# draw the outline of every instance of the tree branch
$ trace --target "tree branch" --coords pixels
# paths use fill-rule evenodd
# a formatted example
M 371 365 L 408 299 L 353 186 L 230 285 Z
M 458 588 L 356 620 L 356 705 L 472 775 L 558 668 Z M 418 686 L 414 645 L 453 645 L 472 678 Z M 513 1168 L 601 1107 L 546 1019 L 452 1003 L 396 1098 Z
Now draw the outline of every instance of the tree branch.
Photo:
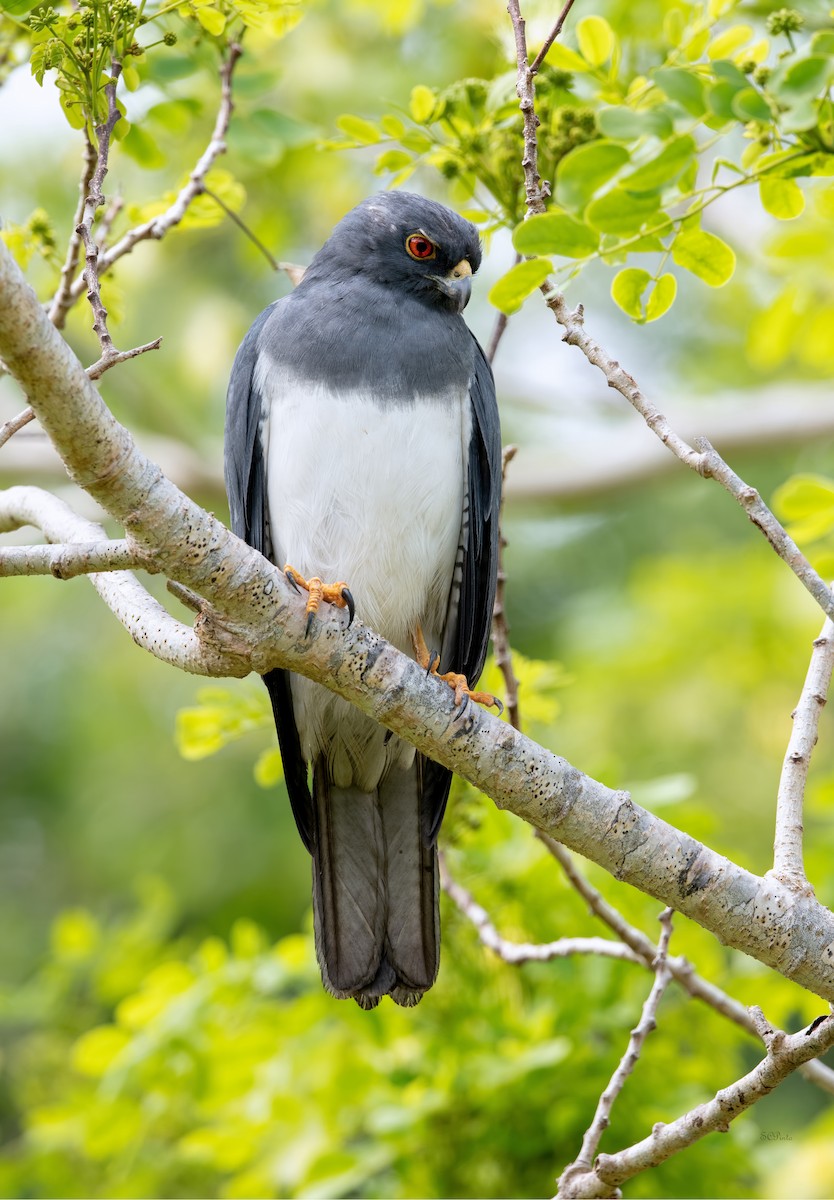
M 616 1154 L 599 1156 L 592 1170 L 568 1177 L 564 1176 L 560 1182 L 559 1197 L 608 1197 L 619 1195 L 618 1186 L 643 1171 L 652 1168 L 714 1131 L 727 1131 L 730 1123 L 769 1093 L 801 1065 L 824 1053 L 834 1045 L 834 1016 L 828 1015 L 816 1027 L 791 1035 L 771 1030 L 759 1008 L 751 1008 L 751 1017 L 759 1026 L 767 1045 L 767 1055 L 756 1067 L 741 1079 L 718 1092 L 712 1100 L 698 1106 L 669 1124 L 657 1123 L 648 1138 Z
M 820 715 L 826 703 L 834 664 L 834 624 L 827 618 L 818 638 L 814 641 L 810 664 L 797 708 L 793 714 L 793 727 L 781 774 L 777 798 L 773 875 L 789 887 L 813 891 L 806 878 L 803 859 L 803 803 L 811 755 L 817 740 Z
M 57 329 L 64 328 L 67 315 L 73 303 L 72 294 L 72 285 L 77 267 L 82 240 L 79 229 L 84 218 L 88 192 L 97 162 L 97 155 L 85 126 L 84 133 L 84 163 L 79 189 L 79 201 L 68 246 L 67 253 L 61 272 L 60 283 L 51 303 L 48 314 L 50 319 Z
M 531 75 L 535 75 L 538 71 L 543 63 L 553 44 L 560 34 L 566 19 L 573 5 L 574 0 L 567 0 L 555 24 L 546 39 L 530 67 L 530 71 Z
M 511 19 L 515 36 L 517 67 L 517 81 L 516 88 L 523 119 L 523 136 L 524 150 L 522 165 L 524 173 L 527 215 L 545 212 L 545 200 L 550 194 L 550 186 L 547 180 L 542 181 L 537 166 L 538 152 L 536 131 L 540 123 L 535 111 L 535 91 L 534 70 L 529 66 L 525 22 L 520 11 L 519 0 L 508 0 L 507 9 Z
M 468 891 L 453 880 L 449 873 L 444 856 L 441 851 L 440 858 L 441 885 L 461 912 L 474 926 L 482 943 L 510 965 L 517 965 L 532 961 L 549 961 L 579 954 L 604 956 L 642 965 L 642 960 L 627 946 L 622 943 L 596 937 L 582 937 L 564 938 L 548 943 L 517 943 L 504 938 L 499 934 L 487 913 L 474 899 Z
M 448 688 L 357 620 L 347 629 L 339 612 L 323 615 L 306 638 L 305 604 L 287 585 L 283 573 L 179 491 L 137 447 L 127 430 L 114 419 L 73 353 L 49 321 L 5 247 L 0 244 L 0 355 L 29 395 L 41 423 L 61 455 L 72 478 L 116 519 L 139 549 L 153 555 L 157 568 L 202 596 L 212 607 L 196 621 L 203 668 L 216 656 L 215 674 L 243 674 L 282 666 L 322 683 L 490 796 L 497 803 L 651 895 L 819 995 L 834 999 L 834 916 L 812 898 L 792 892 L 777 881 L 753 875 L 633 803 L 627 794 L 609 789 L 471 704 L 461 720 Z
M 638 1024 L 632 1029 L 627 1049 L 599 1099 L 593 1119 L 583 1139 L 580 1153 L 575 1161 L 566 1168 L 560 1181 L 560 1195 L 563 1182 L 568 1183 L 573 1176 L 586 1173 L 592 1166 L 602 1135 L 609 1124 L 611 1111 L 627 1079 L 633 1072 L 649 1034 L 655 1030 L 657 1012 L 660 1001 L 672 977 L 667 961 L 668 949 L 672 931 L 672 910 L 667 908 L 660 916 L 661 935 L 653 965 L 655 976 L 651 990 L 643 1006 Z
M 159 240 L 183 219 L 191 203 L 203 192 L 206 176 L 216 160 L 226 149 L 225 138 L 233 110 L 232 81 L 235 66 L 242 53 L 241 47 L 235 42 L 228 47 L 228 55 L 221 67 L 221 101 L 210 141 L 172 205 L 163 213 L 130 230 L 109 248 L 102 250 L 98 256 L 98 276 L 102 276 L 123 256 L 131 251 L 139 242 L 150 239 Z M 83 293 L 84 280 L 76 280 L 71 293 L 73 303 Z
M 35 411 L 29 406 L 3 424 L 0 428 L 0 448 L 5 445 L 13 435 L 28 424 L 35 419 Z
M 86 543 L 45 545 L 39 546 L 14 546 L 0 549 L 0 577 L 39 575 L 51 575 L 58 579 L 67 580 L 78 575 L 145 567 L 145 559 L 124 539 Z M 3 527 L 2 512 L 0 507 L 0 532 L 6 531 Z M 4 493 L 0 493 L 0 505 L 2 505 Z
M 584 327 L 584 315 L 581 305 L 571 313 L 562 294 L 553 291 L 545 284 L 542 288 L 547 304 L 565 330 L 564 341 L 579 348 L 591 364 L 597 367 L 607 379 L 608 386 L 619 392 L 641 415 L 649 427 L 670 451 L 686 465 L 705 478 L 713 478 L 738 502 L 778 555 L 790 568 L 827 616 L 834 619 L 834 594 L 811 565 L 753 487 L 745 483 L 728 465 L 705 439 L 697 439 L 698 449 L 694 449 L 673 431 L 664 415 L 651 404 L 638 387 L 635 380 L 590 337 Z

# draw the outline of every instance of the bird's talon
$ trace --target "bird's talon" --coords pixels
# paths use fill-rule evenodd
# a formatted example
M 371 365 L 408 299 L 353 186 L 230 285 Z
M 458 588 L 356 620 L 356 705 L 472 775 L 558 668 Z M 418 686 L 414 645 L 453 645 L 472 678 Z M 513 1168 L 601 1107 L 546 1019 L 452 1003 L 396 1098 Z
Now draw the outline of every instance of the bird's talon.
M 427 676 L 432 673 L 436 673 L 440 663 L 440 654 L 435 651 L 429 653 L 426 668 L 426 674 Z
M 493 696 L 492 701 L 495 707 L 497 708 L 499 716 L 503 715 L 504 709 L 505 707 L 498 697 Z
M 307 619 L 305 629 L 305 638 L 309 637 L 313 624 L 315 616 L 315 611 L 313 610 L 307 612 Z
M 355 604 L 351 591 L 346 587 L 341 588 L 341 596 L 347 606 L 349 617 L 347 624 L 349 628 L 353 621 L 355 614 Z
M 296 582 L 295 573 L 291 567 L 285 567 L 284 573 L 287 580 L 297 594 L 300 594 L 300 590 Z

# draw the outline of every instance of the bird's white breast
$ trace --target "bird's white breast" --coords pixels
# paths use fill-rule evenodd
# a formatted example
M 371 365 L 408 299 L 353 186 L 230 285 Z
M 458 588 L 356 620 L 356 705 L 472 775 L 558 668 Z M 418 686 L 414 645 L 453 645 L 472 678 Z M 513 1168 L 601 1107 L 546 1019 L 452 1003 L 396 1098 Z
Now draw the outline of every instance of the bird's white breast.
M 421 623 L 430 649 L 440 649 L 461 530 L 470 420 L 468 390 L 456 390 L 439 397 L 422 397 L 406 403 L 380 402 L 364 391 L 337 394 L 322 385 L 284 378 L 272 366 L 255 379 L 263 398 L 262 440 L 266 466 L 268 513 L 273 554 L 280 567 L 287 561 L 306 577 L 317 575 L 326 582 L 345 581 L 354 596 L 358 617 L 409 654 L 415 625 Z M 341 701 L 311 684 L 293 679 L 297 720 L 307 755 L 333 738 L 333 720 L 352 724 L 356 710 L 343 710 Z

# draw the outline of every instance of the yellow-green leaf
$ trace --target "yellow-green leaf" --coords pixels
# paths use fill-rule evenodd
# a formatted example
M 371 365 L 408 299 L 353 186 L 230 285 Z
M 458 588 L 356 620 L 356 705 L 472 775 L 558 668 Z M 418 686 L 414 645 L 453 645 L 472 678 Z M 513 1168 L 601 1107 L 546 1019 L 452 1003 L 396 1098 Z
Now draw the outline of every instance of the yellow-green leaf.
M 585 59 L 594 66 L 600 66 L 611 57 L 616 43 L 616 39 L 613 30 L 605 18 L 598 16 L 587 16 L 578 22 L 576 29 L 580 51 Z
M 682 228 L 672 245 L 672 256 L 675 262 L 700 278 L 711 287 L 721 287 L 731 278 L 735 268 L 736 257 L 733 249 L 717 236 L 700 229 Z
M 51 944 L 56 957 L 60 960 L 70 960 L 79 961 L 87 959 L 93 954 L 99 944 L 101 933 L 98 923 L 91 913 L 84 909 L 72 909 L 62 913 L 54 922 L 51 931 Z
M 429 122 L 434 112 L 436 105 L 436 96 L 434 91 L 425 85 L 416 85 L 411 92 L 409 106 L 412 118 L 419 124 L 425 124 Z
M 783 220 L 794 219 L 802 213 L 805 207 L 805 198 L 802 190 L 794 179 L 774 177 L 765 177 L 760 180 L 759 187 L 761 202 L 766 211 L 778 219 Z
M 642 321 L 643 317 L 642 295 L 651 278 L 649 272 L 636 268 L 626 268 L 617 273 L 612 283 L 611 294 L 615 302 L 624 312 L 635 320 Z
M 357 142 L 364 144 L 374 144 L 382 140 L 382 136 L 378 128 L 370 122 L 357 116 L 349 114 L 343 114 L 337 118 L 336 123 L 337 127 Z
M 646 321 L 651 322 L 660 318 L 670 309 L 676 297 L 677 283 L 674 275 L 668 272 L 658 279 L 647 300 L 645 313 Z
M 714 38 L 707 50 L 708 57 L 713 60 L 718 60 L 728 58 L 736 51 L 751 40 L 754 33 L 753 27 L 745 24 L 738 24 L 731 27 Z
M 563 212 L 553 211 L 532 216 L 518 226 L 513 235 L 513 244 L 520 253 L 526 255 L 556 254 L 571 258 L 584 258 L 595 252 L 599 244 L 599 234 Z
M 222 34 L 225 28 L 226 22 L 226 17 L 222 12 L 215 8 L 202 6 L 196 9 L 196 15 L 199 22 L 206 31 L 213 36 L 218 36 Z
M 509 315 L 518 310 L 528 295 L 543 283 L 552 269 L 552 264 L 549 259 L 536 258 L 519 263 L 498 280 L 489 293 L 488 299 L 496 308 Z
M 774 494 L 774 509 L 781 519 L 789 522 L 788 531 L 799 544 L 806 544 L 822 538 L 834 529 L 834 481 L 825 477 L 811 474 L 799 474 L 788 479 Z
M 587 73 L 589 68 L 589 62 L 573 50 L 555 41 L 548 54 L 548 64 L 552 67 L 574 73 Z
M 283 766 L 280 752 L 277 747 L 271 747 L 261 753 L 254 766 L 254 777 L 257 784 L 263 788 L 269 788 L 274 786 L 284 778 Z
M 93 1028 L 79 1038 L 72 1049 L 72 1064 L 75 1070 L 88 1077 L 101 1078 L 130 1039 L 129 1034 L 124 1030 L 112 1025 L 106 1025 Z

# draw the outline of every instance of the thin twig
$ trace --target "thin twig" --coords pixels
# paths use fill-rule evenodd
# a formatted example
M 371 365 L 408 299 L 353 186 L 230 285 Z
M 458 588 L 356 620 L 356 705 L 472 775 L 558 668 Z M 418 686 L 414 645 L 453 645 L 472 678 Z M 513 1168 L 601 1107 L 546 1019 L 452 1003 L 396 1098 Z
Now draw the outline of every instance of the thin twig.
M 628 1046 L 609 1082 L 599 1099 L 593 1119 L 583 1139 L 579 1155 L 563 1174 L 563 1179 L 568 1180 L 571 1175 L 589 1170 L 597 1153 L 600 1140 L 610 1121 L 611 1111 L 628 1077 L 632 1074 L 647 1038 L 656 1028 L 656 1017 L 660 1001 L 672 977 L 667 961 L 669 943 L 672 931 L 673 909 L 667 908 L 660 914 L 661 933 L 654 962 L 655 977 L 649 994 L 643 1006 L 638 1024 L 631 1030 Z
M 517 452 L 517 446 L 509 445 L 503 448 L 502 459 L 502 491 L 499 512 L 499 543 L 496 592 L 492 620 L 492 633 L 493 651 L 496 663 L 504 679 L 507 716 L 514 728 L 520 730 L 520 714 L 518 696 L 518 680 L 514 672 L 509 637 L 509 627 L 506 615 L 505 598 L 506 573 L 504 569 L 504 553 L 507 543 L 503 533 L 503 515 L 507 468 Z
M 487 359 L 490 364 L 493 363 L 501 340 L 508 324 L 508 314 L 499 311 L 495 321 L 486 354 Z
M 87 543 L 57 544 L 0 548 L 0 577 L 43 575 L 51 575 L 58 579 L 67 580 L 79 575 L 141 568 L 154 571 L 153 562 L 136 550 L 136 546 L 124 539 Z
M 208 145 L 192 171 L 187 182 L 166 211 L 131 229 L 109 248 L 101 250 L 98 257 L 98 277 L 102 276 L 123 256 L 131 251 L 139 243 L 148 239 L 160 239 L 182 220 L 191 204 L 204 190 L 206 176 L 216 160 L 226 149 L 225 138 L 233 110 L 232 81 L 235 66 L 243 51 L 237 43 L 232 43 L 220 70 L 221 88 L 221 99 L 214 127 Z M 83 293 L 83 280 L 76 280 L 72 290 L 73 301 Z
M 714 1131 L 725 1132 L 730 1123 L 769 1093 L 799 1067 L 829 1050 L 834 1044 L 834 1016 L 829 1015 L 816 1026 L 791 1035 L 770 1028 L 760 1009 L 754 1007 L 749 1011 L 767 1045 L 767 1055 L 752 1071 L 715 1095 L 713 1099 L 696 1107 L 669 1124 L 656 1123 L 649 1137 L 613 1155 L 600 1155 L 591 1170 L 565 1179 L 559 1197 L 612 1197 L 620 1185 L 641 1172 L 652 1168 Z
M 484 909 L 477 903 L 469 892 L 451 878 L 442 852 L 439 856 L 440 862 L 441 885 L 461 912 L 474 926 L 482 943 L 509 964 L 516 965 L 532 961 L 549 961 L 578 954 L 602 956 L 639 964 L 643 961 L 625 944 L 597 937 L 584 937 L 564 938 L 548 943 L 515 943 L 500 935 Z
M 97 239 L 100 249 L 105 249 L 113 224 L 124 207 L 125 202 L 122 194 L 117 194 L 111 200 L 97 225 Z
M 49 318 L 58 329 L 63 329 L 67 314 L 72 306 L 72 285 L 77 268 L 82 240 L 82 236 L 79 231 L 84 218 L 89 189 L 97 163 L 97 155 L 85 126 L 84 135 L 84 163 L 79 188 L 79 199 L 65 260 L 61 272 L 60 283 L 51 303 L 48 314 Z
M 102 350 L 101 360 L 106 361 L 117 354 L 107 326 L 107 312 L 101 297 L 99 274 L 99 248 L 92 231 L 93 222 L 97 211 L 106 201 L 101 187 L 107 173 L 111 138 L 116 124 L 121 117 L 116 98 L 116 89 L 122 66 L 118 59 L 111 62 L 110 79 L 104 90 L 108 106 L 108 114 L 106 120 L 96 128 L 98 147 L 96 164 L 90 180 L 82 212 L 82 218 L 75 231 L 84 245 L 86 263 L 82 277 L 87 290 L 87 294 L 94 316 L 93 328 L 98 338 Z M 65 316 L 72 302 L 72 289 L 62 281 L 61 289 L 62 297 L 61 307 Z
M 564 7 L 550 33 L 530 66 L 530 71 L 531 75 L 535 75 L 538 71 L 543 63 L 553 44 L 560 34 L 566 19 L 573 5 L 574 0 L 566 0 Z
M 91 380 L 96 380 L 113 367 L 121 363 L 129 360 L 148 352 L 159 348 L 163 340 L 161 336 L 153 341 L 126 351 L 114 351 L 107 356 L 103 356 L 97 362 L 86 368 L 86 373 Z
M 811 755 L 817 740 L 820 715 L 826 703 L 834 664 L 834 624 L 827 618 L 819 636 L 814 642 L 810 663 L 799 701 L 793 715 L 793 728 L 783 765 L 777 796 L 773 875 L 788 886 L 813 893 L 813 889 L 806 879 L 803 858 L 803 807 L 806 784 Z
M 29 406 L 0 426 L 0 448 L 8 442 L 11 437 L 21 429 L 35 419 L 35 411 Z
M 511 19 L 515 36 L 517 67 L 517 80 L 516 89 L 523 118 L 523 136 L 524 150 L 522 166 L 524 172 L 527 215 L 545 212 L 545 200 L 550 194 L 550 186 L 547 180 L 542 180 L 537 167 L 538 152 L 536 131 L 540 123 L 535 111 L 535 88 L 534 73 L 528 63 L 528 53 L 524 18 L 521 14 L 518 0 L 508 0 L 507 9 Z
M 714 479 L 733 497 L 764 536 L 778 556 L 783 559 L 829 618 L 834 619 L 834 594 L 811 565 L 761 498 L 757 490 L 744 482 L 718 454 L 705 438 L 696 439 L 697 449 L 691 446 L 672 429 L 664 415 L 652 405 L 640 390 L 635 380 L 592 339 L 585 329 L 582 306 L 571 312 L 562 293 L 552 290 L 545 284 L 542 288 L 546 303 L 565 330 L 564 341 L 579 348 L 591 364 L 597 367 L 606 378 L 609 387 L 617 391 L 636 409 L 663 444 L 682 462 L 703 477 Z
M 569 882 L 587 904 L 590 912 L 605 924 L 642 959 L 644 966 L 650 969 L 657 949 L 648 936 L 627 921 L 577 869 L 573 856 L 564 846 L 538 830 L 534 834 L 563 869 Z M 697 973 L 690 962 L 683 955 L 667 958 L 668 967 L 675 980 L 691 997 L 704 1003 L 754 1037 L 760 1038 L 759 1032 L 748 1008 Z M 834 1095 L 834 1072 L 822 1063 L 810 1062 L 799 1069 L 806 1078 L 830 1094 Z
M 216 203 L 266 258 L 273 270 L 278 271 L 283 267 L 274 257 L 265 245 L 235 211 L 226 204 L 219 195 L 203 185 L 202 192 Z

